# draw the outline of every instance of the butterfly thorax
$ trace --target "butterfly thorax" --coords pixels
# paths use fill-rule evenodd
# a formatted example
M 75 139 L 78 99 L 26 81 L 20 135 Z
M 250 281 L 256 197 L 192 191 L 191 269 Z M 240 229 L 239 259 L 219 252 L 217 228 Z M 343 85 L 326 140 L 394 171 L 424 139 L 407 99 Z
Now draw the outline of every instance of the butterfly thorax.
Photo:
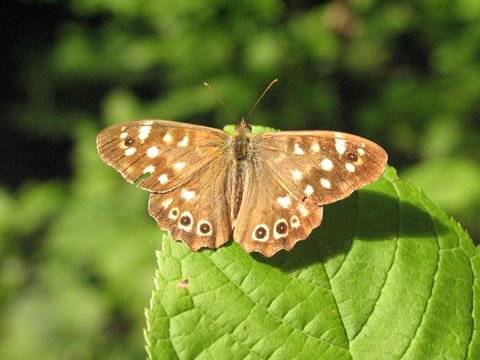
M 251 137 L 252 137 L 251 133 L 251 129 L 249 125 L 245 121 L 243 117 L 240 124 L 235 127 L 235 131 L 231 134 L 232 140 L 232 150 L 234 156 L 236 160 L 246 160 L 248 153 L 248 145 Z

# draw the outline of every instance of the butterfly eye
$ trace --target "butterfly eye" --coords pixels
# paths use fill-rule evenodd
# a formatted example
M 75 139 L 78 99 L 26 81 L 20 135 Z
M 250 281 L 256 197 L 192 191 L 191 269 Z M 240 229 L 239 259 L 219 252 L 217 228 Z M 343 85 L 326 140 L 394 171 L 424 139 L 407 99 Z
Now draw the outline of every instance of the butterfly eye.
M 124 141 L 124 143 L 127 147 L 128 146 L 132 145 L 134 143 L 134 139 L 130 137 L 128 138 Z
M 356 162 L 358 160 L 358 156 L 356 154 L 352 153 L 348 153 L 347 155 L 348 159 L 354 162 Z

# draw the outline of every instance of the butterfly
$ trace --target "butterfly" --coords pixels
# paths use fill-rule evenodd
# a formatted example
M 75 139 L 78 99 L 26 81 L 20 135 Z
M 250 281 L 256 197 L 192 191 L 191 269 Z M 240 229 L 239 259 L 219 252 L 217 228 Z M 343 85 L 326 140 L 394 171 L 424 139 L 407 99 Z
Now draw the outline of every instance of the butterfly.
M 387 162 L 387 154 L 379 145 L 358 136 L 334 131 L 282 131 L 253 135 L 250 127 L 243 118 L 231 134 L 215 128 L 164 120 L 139 120 L 111 126 L 100 132 L 97 138 L 97 149 L 104 162 L 113 167 L 131 184 L 141 179 L 137 186 L 150 192 L 148 209 L 151 216 L 155 218 L 160 228 L 168 230 L 173 240 L 181 240 L 194 252 L 203 247 L 215 249 L 227 243 L 233 230 L 233 238 L 247 252 L 256 251 L 269 258 L 282 249 L 289 250 L 299 241 L 307 238 L 313 229 L 321 224 L 324 205 L 347 197 L 355 190 L 378 179 L 382 174 Z

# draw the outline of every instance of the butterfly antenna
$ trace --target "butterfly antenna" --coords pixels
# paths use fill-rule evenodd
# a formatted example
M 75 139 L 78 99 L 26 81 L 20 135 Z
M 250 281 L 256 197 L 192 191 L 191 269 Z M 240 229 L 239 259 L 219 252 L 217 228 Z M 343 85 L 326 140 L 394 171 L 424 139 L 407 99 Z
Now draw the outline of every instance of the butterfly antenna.
M 233 113 L 229 107 L 225 104 L 221 98 L 213 89 L 208 83 L 204 82 L 203 84 L 210 90 L 215 94 L 221 104 L 225 107 L 227 111 L 235 120 L 236 121 L 238 121 L 236 116 Z
M 274 79 L 267 87 L 262 94 L 258 99 L 249 112 L 246 117 L 247 120 L 248 118 L 254 110 L 258 104 L 262 99 L 269 89 L 277 82 L 278 82 L 278 79 Z

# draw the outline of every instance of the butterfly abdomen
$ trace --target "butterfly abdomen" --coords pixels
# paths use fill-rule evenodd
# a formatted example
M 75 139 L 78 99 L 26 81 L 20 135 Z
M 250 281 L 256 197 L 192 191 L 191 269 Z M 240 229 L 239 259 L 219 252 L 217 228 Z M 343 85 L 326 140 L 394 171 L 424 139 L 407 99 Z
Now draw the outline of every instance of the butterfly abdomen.
M 249 142 L 247 137 L 243 136 L 237 136 L 233 138 L 233 153 L 235 160 L 239 161 L 243 161 L 247 159 L 248 151 L 248 144 Z

